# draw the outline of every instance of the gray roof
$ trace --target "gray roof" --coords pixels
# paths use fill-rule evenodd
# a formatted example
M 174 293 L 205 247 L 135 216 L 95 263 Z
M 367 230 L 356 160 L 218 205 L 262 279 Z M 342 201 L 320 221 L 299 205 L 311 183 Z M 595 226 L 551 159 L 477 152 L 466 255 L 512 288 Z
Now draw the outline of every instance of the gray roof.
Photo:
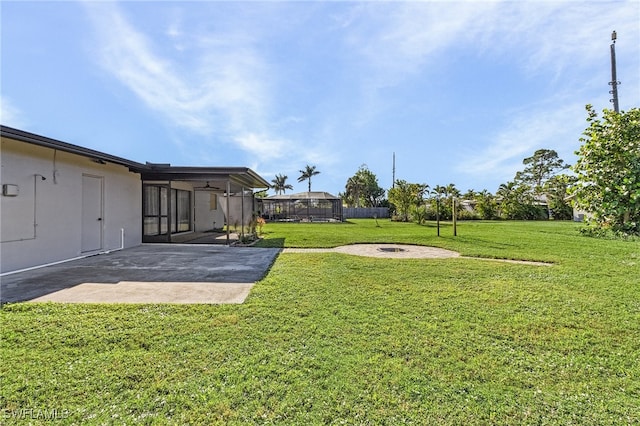
M 172 166 L 168 164 L 157 165 L 148 163 L 148 168 L 141 172 L 143 180 L 171 180 L 194 181 L 208 181 L 212 186 L 217 186 L 221 189 L 225 189 L 225 184 L 227 180 L 231 181 L 234 185 L 233 191 L 239 190 L 239 187 L 250 188 L 270 188 L 269 183 L 251 169 L 246 167 L 228 167 Z
M 339 200 L 342 199 L 326 192 L 316 191 L 310 192 L 305 192 L 293 194 L 288 194 L 276 195 L 264 198 L 266 200 L 289 200 L 312 199 Z

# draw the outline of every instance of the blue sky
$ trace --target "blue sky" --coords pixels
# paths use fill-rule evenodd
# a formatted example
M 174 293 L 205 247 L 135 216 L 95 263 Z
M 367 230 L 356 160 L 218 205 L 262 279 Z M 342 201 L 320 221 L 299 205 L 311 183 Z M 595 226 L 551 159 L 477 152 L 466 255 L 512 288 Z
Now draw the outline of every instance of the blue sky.
M 312 189 L 338 193 L 363 163 L 378 176 L 379 184 L 388 190 L 392 182 L 392 157 L 396 155 L 396 178 L 432 186 L 453 183 L 463 192 L 469 189 L 494 191 L 522 168 L 522 160 L 539 148 L 555 149 L 564 160 L 572 164 L 586 120 L 585 104 L 591 103 L 599 111 L 613 106 L 609 101 L 611 31 L 616 29 L 620 109 L 640 107 L 640 1 L 339 2 L 226 2 L 206 1 L 184 2 L 155 1 L 125 2 L 1 2 L 1 123 L 137 161 L 199 166 L 249 166 L 269 181 L 278 173 L 286 174 L 295 192 L 306 191 L 307 184 L 296 182 L 304 165 L 315 165 L 321 173 L 313 178 Z

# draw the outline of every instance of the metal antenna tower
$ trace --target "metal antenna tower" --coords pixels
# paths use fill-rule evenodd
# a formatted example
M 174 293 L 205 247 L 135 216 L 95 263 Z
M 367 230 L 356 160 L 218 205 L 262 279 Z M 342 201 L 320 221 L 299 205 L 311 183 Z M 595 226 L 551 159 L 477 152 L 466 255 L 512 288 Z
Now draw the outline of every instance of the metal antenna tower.
M 395 188 L 395 170 L 396 172 L 395 163 L 395 152 L 393 152 L 393 160 L 392 177 L 392 188 Z
M 617 79 L 616 67 L 615 48 L 615 44 L 617 37 L 616 31 L 613 31 L 611 36 L 612 44 L 610 45 L 611 57 L 611 68 L 612 80 L 608 84 L 613 88 L 608 92 L 613 95 L 611 100 L 609 101 L 613 103 L 615 113 L 619 113 L 618 92 L 617 87 L 620 83 Z

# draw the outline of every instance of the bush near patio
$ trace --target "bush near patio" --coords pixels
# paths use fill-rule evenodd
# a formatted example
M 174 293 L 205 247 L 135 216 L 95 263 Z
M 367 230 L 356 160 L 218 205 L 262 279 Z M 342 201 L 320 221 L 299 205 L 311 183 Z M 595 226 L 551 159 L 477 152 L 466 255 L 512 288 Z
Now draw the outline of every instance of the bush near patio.
M 459 251 L 466 256 L 536 260 L 555 263 L 549 267 L 510 264 L 468 258 L 424 260 L 367 258 L 333 253 L 282 253 L 243 305 L 106 305 L 6 304 L 0 311 L 1 328 L 0 401 L 4 424 L 22 424 L 24 410 L 55 409 L 64 414 L 56 424 L 566 424 L 639 424 L 640 415 L 640 242 L 603 240 L 581 236 L 575 224 L 564 222 L 468 222 L 459 224 L 457 239 L 446 226 L 438 239 L 431 222 L 426 226 L 386 221 L 357 220 L 342 224 L 269 224 L 261 244 L 276 246 L 322 247 L 359 242 L 399 242 L 436 246 Z

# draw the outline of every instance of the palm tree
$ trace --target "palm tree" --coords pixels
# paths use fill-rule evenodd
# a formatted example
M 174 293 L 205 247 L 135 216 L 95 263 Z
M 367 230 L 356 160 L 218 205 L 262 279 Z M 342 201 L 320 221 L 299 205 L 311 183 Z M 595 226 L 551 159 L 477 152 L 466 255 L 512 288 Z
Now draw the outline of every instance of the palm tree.
M 451 183 L 447 185 L 445 189 L 447 196 L 458 197 L 462 194 L 461 193 L 456 187 L 455 184 Z
M 300 170 L 301 175 L 298 179 L 298 182 L 302 182 L 306 180 L 308 180 L 308 192 L 311 192 L 311 177 L 315 175 L 318 175 L 320 172 L 316 170 L 316 166 L 314 166 L 306 165 L 305 169 L 304 170 Z
M 348 179 L 345 190 L 346 190 L 346 195 L 351 197 L 355 204 L 356 208 L 360 207 L 360 202 L 361 192 L 364 187 L 364 182 L 357 176 L 353 176 Z
M 528 192 L 528 187 L 521 185 L 514 181 L 511 181 L 500 185 L 496 194 L 497 199 L 499 203 L 502 216 L 508 219 L 525 219 L 527 206 L 532 203 L 532 196 Z
M 289 177 L 287 175 L 277 174 L 275 177 L 271 182 L 273 183 L 272 187 L 276 192 L 278 195 L 282 193 L 285 193 L 287 189 L 289 190 L 293 190 L 293 186 L 291 184 L 287 184 L 286 181 Z
M 471 200 L 475 198 L 477 194 L 477 193 L 474 189 L 470 189 L 462 195 L 462 198 L 467 200 Z
M 488 219 L 486 220 L 494 219 L 497 215 L 497 206 L 496 197 L 492 194 L 486 189 L 481 190 L 483 191 L 477 192 L 474 198 L 476 203 L 475 204 L 474 210 L 479 214 L 482 219 Z
M 432 188 L 431 194 L 435 195 L 439 197 L 442 196 L 446 196 L 446 187 L 439 185 L 437 185 Z
M 510 182 L 504 183 L 500 185 L 497 192 L 496 191 L 496 196 L 500 198 L 502 200 L 510 198 L 511 196 L 514 192 L 517 186 L 517 183 L 513 181 L 508 181 Z

